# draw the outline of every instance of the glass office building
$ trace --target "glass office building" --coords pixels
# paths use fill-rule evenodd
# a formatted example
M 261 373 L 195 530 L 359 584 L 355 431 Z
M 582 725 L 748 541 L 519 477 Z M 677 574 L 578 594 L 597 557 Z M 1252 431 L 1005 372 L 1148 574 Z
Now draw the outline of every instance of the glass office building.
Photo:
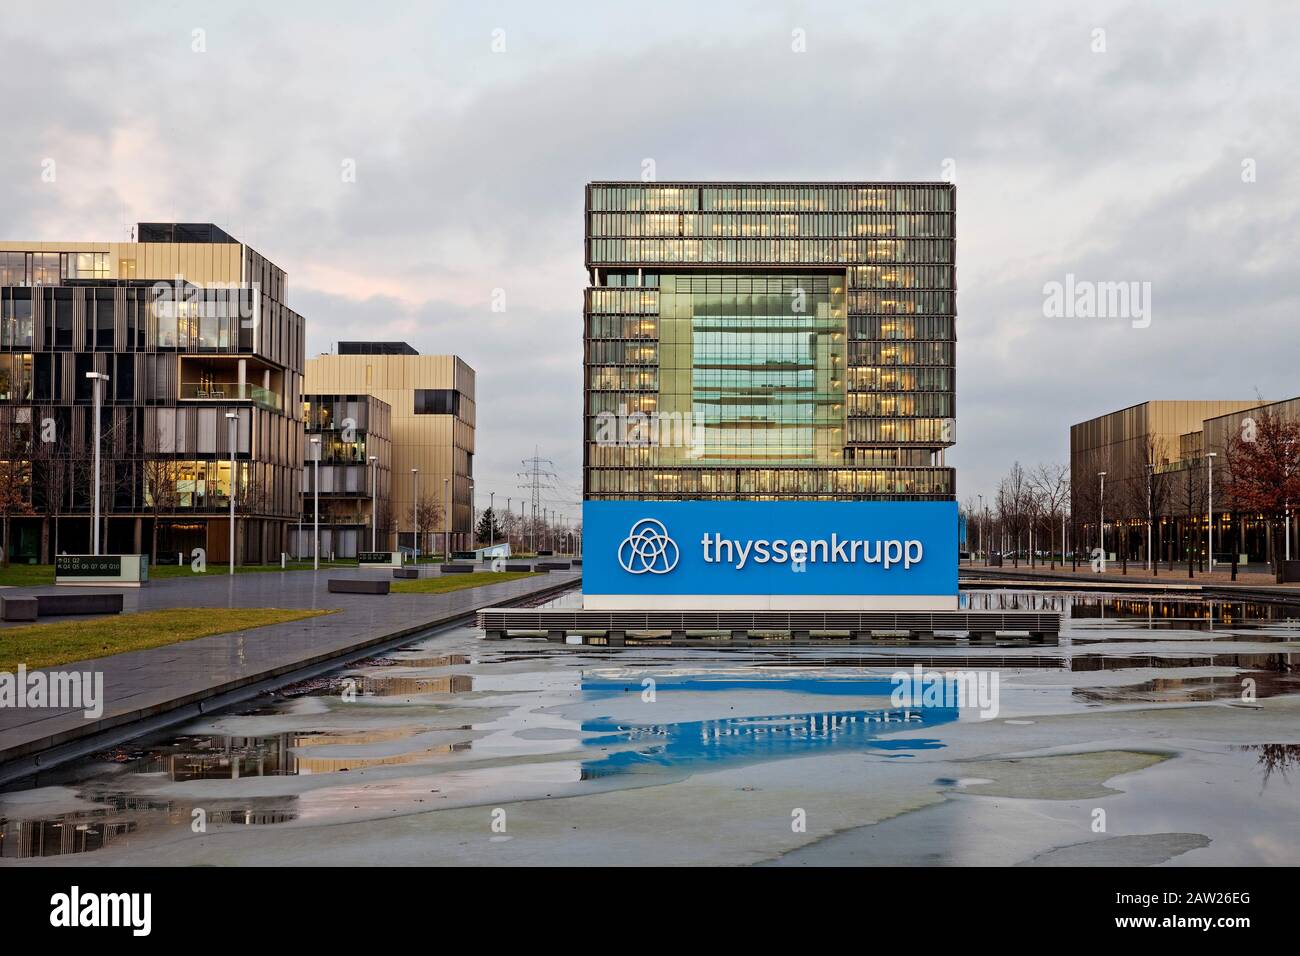
M 91 373 L 107 377 L 100 417 L 103 461 L 101 465 L 102 547 L 106 553 L 151 553 L 175 561 L 202 547 L 213 564 L 229 560 L 229 499 L 236 497 L 238 562 L 274 562 L 285 549 L 289 527 L 299 516 L 303 445 L 301 387 L 304 352 L 304 318 L 288 308 L 286 271 L 211 223 L 139 223 L 133 242 L 0 241 L 0 463 L 20 494 L 8 498 L 11 560 L 50 563 L 56 553 L 88 553 L 91 540 L 94 408 Z
M 584 496 L 588 499 L 821 499 L 952 500 L 955 471 L 944 464 L 944 450 L 954 442 L 954 187 L 948 183 L 761 184 L 597 182 L 586 189 L 585 399 Z

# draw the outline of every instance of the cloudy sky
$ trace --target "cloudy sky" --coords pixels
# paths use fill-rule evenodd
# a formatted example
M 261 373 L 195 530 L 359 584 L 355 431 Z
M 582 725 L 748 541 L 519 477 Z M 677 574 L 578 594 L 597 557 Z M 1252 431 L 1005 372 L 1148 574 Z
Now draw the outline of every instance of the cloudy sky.
M 696 2 L 616 3 L 134 3 L 117 8 L 9 1 L 0 30 L 6 144 L 0 152 L 0 238 L 121 240 L 138 220 L 216 221 L 289 272 L 289 304 L 308 318 L 310 356 L 345 338 L 403 338 L 425 352 L 457 352 L 478 369 L 478 491 L 517 496 L 519 463 L 538 446 L 560 477 L 551 504 L 574 515 L 580 494 L 582 186 L 591 179 L 639 179 L 644 159 L 653 159 L 659 179 L 935 180 L 954 170 L 958 191 L 958 443 L 952 454 L 962 499 L 989 492 L 1011 462 L 1065 461 L 1070 423 L 1151 398 L 1277 398 L 1297 395 L 1300 213 L 1300 11 L 1291 3 Z M 1076 280 L 1151 283 L 1149 327 L 1121 318 L 1044 318 L 1044 284 Z M 505 290 L 506 311 L 491 311 L 493 289 Z M 54 183 L 40 175 L 54 159 Z

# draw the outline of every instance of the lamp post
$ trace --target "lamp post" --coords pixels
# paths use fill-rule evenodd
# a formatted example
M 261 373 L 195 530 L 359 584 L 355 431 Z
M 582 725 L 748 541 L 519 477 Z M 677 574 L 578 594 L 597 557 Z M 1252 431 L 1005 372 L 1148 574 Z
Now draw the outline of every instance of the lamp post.
M 490 492 L 489 514 L 491 515 L 491 520 L 489 523 L 489 548 L 494 546 L 495 517 L 494 506 L 494 492 Z
M 978 532 L 978 552 L 982 554 L 983 550 L 983 522 L 982 518 L 983 512 L 983 495 L 977 495 L 979 502 L 979 506 L 976 517 L 976 521 Z
M 230 447 L 229 521 L 230 525 L 229 538 L 229 575 L 234 576 L 235 570 L 236 530 L 235 532 L 236 456 L 237 430 L 238 413 L 231 411 L 224 414 L 228 422 L 228 431 Z
M 377 551 L 377 460 L 377 456 L 372 455 L 367 457 L 371 465 L 372 473 L 372 513 L 371 517 L 372 529 L 372 552 Z
M 450 478 L 444 478 L 444 500 L 445 504 L 444 539 L 444 563 L 449 562 L 450 558 L 451 507 Z
M 1285 559 L 1290 562 L 1291 558 L 1290 504 L 1289 498 L 1285 501 L 1284 514 Z M 1287 454 L 1288 463 L 1290 463 L 1290 446 L 1294 444 L 1294 440 L 1287 440 L 1285 443 Z
M 1207 506 L 1208 568 L 1211 573 L 1214 569 L 1214 559 L 1213 548 L 1214 540 L 1213 533 L 1214 529 L 1213 514 L 1213 460 L 1218 454 L 1214 452 L 1208 452 L 1206 456 L 1208 469 L 1207 496 Z
M 473 477 L 467 479 L 469 488 L 471 509 L 470 514 L 470 550 L 475 550 L 476 540 L 476 528 L 475 483 Z
M 318 435 L 310 439 L 313 449 L 313 487 L 314 499 L 313 532 L 314 543 L 313 552 L 314 570 L 319 570 L 320 543 L 319 528 L 319 467 L 321 455 L 321 439 Z
M 94 473 L 93 490 L 92 531 L 92 553 L 97 557 L 100 553 L 100 494 L 101 472 L 101 411 L 103 399 L 103 387 L 110 377 L 105 373 L 91 371 L 86 373 L 86 378 L 92 380 L 94 415 L 93 434 L 94 447 L 93 452 L 93 469 Z
M 419 550 L 419 468 L 412 468 L 411 471 L 414 486 L 413 495 L 414 506 L 413 507 L 413 535 L 414 555 L 415 563 L 418 568 Z
M 1105 479 L 1107 472 L 1098 472 L 1100 481 L 1099 502 L 1099 540 L 1101 556 L 1101 570 L 1104 574 L 1106 567 L 1106 553 L 1104 545 L 1104 495 Z

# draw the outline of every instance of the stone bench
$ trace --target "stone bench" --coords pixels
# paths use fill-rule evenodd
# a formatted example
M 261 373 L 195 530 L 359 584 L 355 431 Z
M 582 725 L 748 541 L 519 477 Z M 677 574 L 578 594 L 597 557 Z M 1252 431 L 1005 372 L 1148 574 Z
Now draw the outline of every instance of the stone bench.
M 395 579 L 414 579 L 419 577 L 419 573 L 417 568 L 394 568 L 391 576 Z
M 27 597 L 0 598 L 0 620 L 7 621 L 36 621 L 38 614 L 38 602 L 36 598 Z
M 94 614 L 117 614 L 123 611 L 123 595 L 119 593 L 70 593 L 61 594 L 37 595 L 35 599 L 37 603 L 37 614 L 42 617 L 48 616 Z
M 517 564 L 504 564 L 504 572 L 530 572 L 535 570 L 546 571 L 546 568 L 542 568 L 534 569 L 530 564 L 515 563 Z
M 569 570 L 571 565 L 567 562 L 538 562 L 535 566 L 536 570 L 543 570 L 547 571 L 556 570 Z
M 473 564 L 443 564 L 439 566 L 441 573 L 471 573 L 475 570 Z
M 328 593 L 342 593 L 380 595 L 386 595 L 390 593 L 391 582 L 387 580 L 373 579 L 328 579 Z

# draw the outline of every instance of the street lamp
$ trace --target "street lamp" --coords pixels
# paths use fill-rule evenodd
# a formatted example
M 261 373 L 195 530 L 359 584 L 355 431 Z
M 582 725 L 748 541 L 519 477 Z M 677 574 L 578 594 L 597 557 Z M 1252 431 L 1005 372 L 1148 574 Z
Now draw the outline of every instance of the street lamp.
M 489 548 L 494 546 L 495 519 L 494 504 L 494 492 L 490 492 L 490 498 L 489 513 L 491 516 L 491 520 L 489 523 Z
M 418 569 L 419 549 L 419 468 L 411 468 L 410 470 L 413 477 L 413 499 L 414 503 L 413 510 L 413 530 L 414 560 Z
M 1213 459 L 1218 456 L 1216 452 L 1208 452 L 1206 456 L 1208 469 L 1207 527 L 1208 543 L 1208 566 L 1211 573 L 1214 569 L 1214 559 L 1213 546 L 1214 542 L 1213 533 Z
M 235 489 L 237 429 L 238 414 L 233 411 L 225 413 L 228 424 L 228 430 L 230 449 L 229 504 L 229 573 L 232 577 L 235 572 L 235 557 L 236 539 L 235 524 L 236 520 L 235 511 Z
M 450 478 L 444 478 L 444 499 L 445 505 L 444 538 L 444 563 L 450 562 L 451 504 Z
M 1105 479 L 1107 472 L 1098 472 L 1100 481 L 1099 502 L 1099 537 L 1101 557 L 1101 565 L 1100 569 L 1104 574 L 1106 567 L 1106 553 L 1104 545 L 1104 495 Z
M 983 553 L 983 496 L 981 494 L 977 495 L 979 501 L 979 508 L 976 517 L 976 521 L 978 529 L 978 549 L 981 554 Z
M 103 399 L 102 389 L 109 379 L 108 374 L 92 371 L 85 373 L 87 378 L 92 380 L 94 416 L 93 439 L 94 443 L 93 456 L 94 484 L 92 520 L 92 553 L 97 557 L 100 553 L 100 493 L 101 471 L 101 411 Z
M 372 471 L 372 552 L 377 551 L 377 460 L 377 456 L 372 455 L 367 457 L 371 465 Z
M 319 528 L 319 467 L 321 455 L 321 439 L 318 435 L 309 439 L 314 448 L 313 452 L 314 474 L 313 481 L 314 503 L 313 527 L 314 549 L 314 570 L 319 570 L 320 543 Z

